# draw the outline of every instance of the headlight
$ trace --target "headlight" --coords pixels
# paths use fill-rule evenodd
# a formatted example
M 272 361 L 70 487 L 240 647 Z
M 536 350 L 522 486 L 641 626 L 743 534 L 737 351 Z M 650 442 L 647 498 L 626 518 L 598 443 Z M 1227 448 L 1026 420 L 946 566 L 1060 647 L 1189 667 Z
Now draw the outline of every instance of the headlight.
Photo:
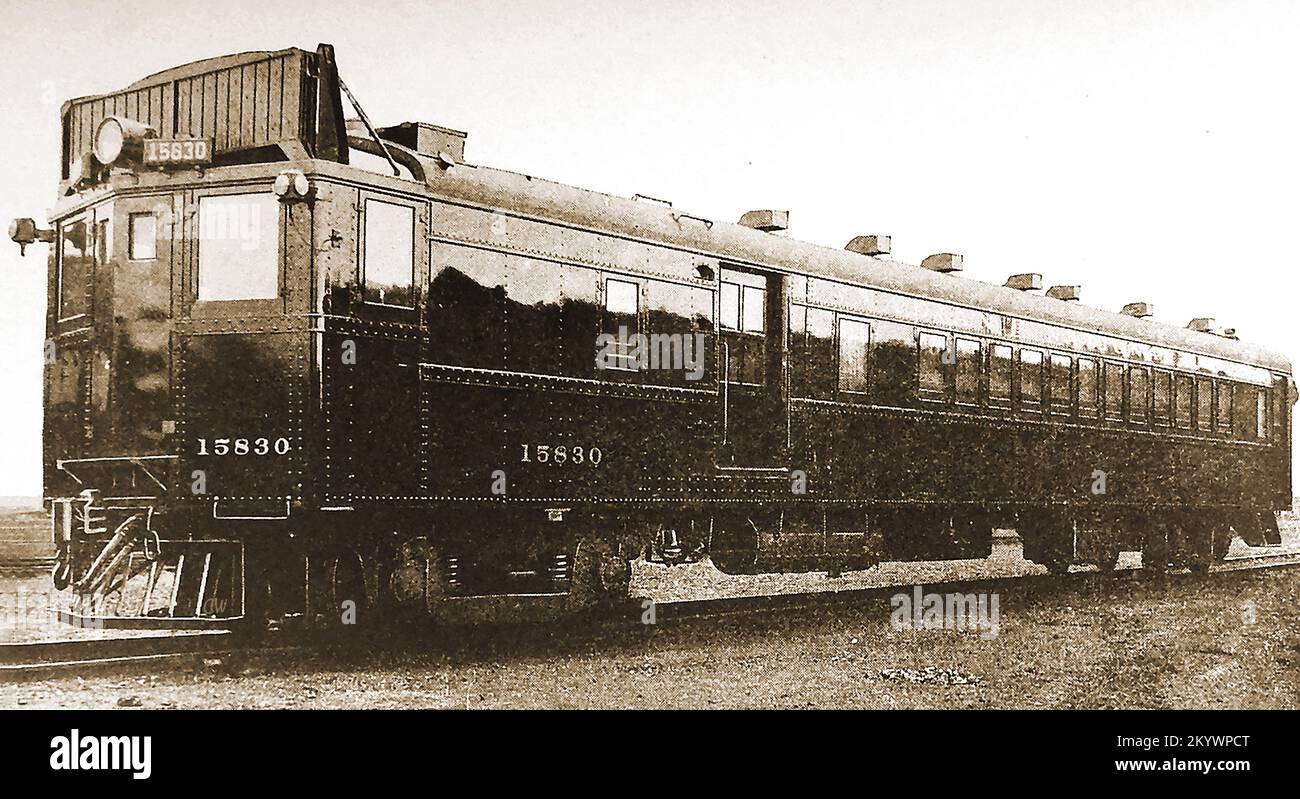
M 95 134 L 93 150 L 94 155 L 101 164 L 110 165 L 122 158 L 126 160 L 140 160 L 143 148 L 143 140 L 152 134 L 153 130 L 148 125 L 131 119 L 110 116 L 105 118 L 98 127 Z
M 277 175 L 273 183 L 273 193 L 283 201 L 293 201 L 311 199 L 314 195 L 314 187 L 310 179 L 301 170 L 285 170 Z

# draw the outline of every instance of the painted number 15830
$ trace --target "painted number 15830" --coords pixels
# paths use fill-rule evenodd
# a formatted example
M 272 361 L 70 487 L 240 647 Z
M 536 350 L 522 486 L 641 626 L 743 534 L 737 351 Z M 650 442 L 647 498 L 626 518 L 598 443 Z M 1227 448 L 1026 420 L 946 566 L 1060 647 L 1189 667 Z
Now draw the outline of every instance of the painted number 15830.
M 568 464 L 598 466 L 603 458 L 603 452 L 597 447 L 531 444 L 522 444 L 522 452 L 521 463 L 531 463 L 563 465 Z
M 291 441 L 283 437 L 272 439 L 261 437 L 256 439 L 240 438 L 219 438 L 213 439 L 197 438 L 197 455 L 202 456 L 213 455 L 218 456 L 233 455 L 237 456 L 256 455 L 263 456 L 271 454 L 284 455 L 291 450 Z

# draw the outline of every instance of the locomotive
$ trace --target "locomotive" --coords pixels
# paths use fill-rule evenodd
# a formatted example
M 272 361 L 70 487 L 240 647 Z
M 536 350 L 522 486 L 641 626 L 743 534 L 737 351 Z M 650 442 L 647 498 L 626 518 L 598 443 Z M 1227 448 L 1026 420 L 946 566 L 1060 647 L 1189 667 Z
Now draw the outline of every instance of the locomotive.
M 1114 314 L 1081 305 L 1074 287 L 1041 288 L 1041 275 L 1015 275 L 1001 286 L 961 277 L 961 256 L 942 252 L 914 266 L 891 260 L 888 236 L 860 235 L 838 250 L 788 239 L 786 211 L 749 211 L 735 224 L 688 214 L 648 197 L 618 198 L 466 161 L 464 133 L 425 122 L 376 127 L 340 77 L 332 46 L 216 57 L 159 72 L 119 91 L 63 104 L 59 194 L 47 227 L 15 219 L 9 233 L 20 246 L 50 243 L 43 442 L 44 492 L 58 554 L 52 582 L 76 597 L 63 618 L 124 626 L 198 626 L 333 612 L 346 605 L 379 616 L 425 615 L 453 596 L 553 594 L 577 610 L 628 598 L 632 563 L 642 558 L 670 566 L 707 559 L 726 573 L 863 570 L 881 561 L 985 557 L 996 528 L 1016 528 L 1029 558 L 1059 572 L 1078 562 L 1112 569 L 1121 551 L 1142 550 L 1145 569 L 1202 568 L 1224 555 L 1234 532 L 1255 546 L 1280 543 L 1275 512 L 1290 507 L 1291 412 L 1297 394 L 1289 361 L 1201 318 L 1184 329 L 1154 321 L 1142 302 Z

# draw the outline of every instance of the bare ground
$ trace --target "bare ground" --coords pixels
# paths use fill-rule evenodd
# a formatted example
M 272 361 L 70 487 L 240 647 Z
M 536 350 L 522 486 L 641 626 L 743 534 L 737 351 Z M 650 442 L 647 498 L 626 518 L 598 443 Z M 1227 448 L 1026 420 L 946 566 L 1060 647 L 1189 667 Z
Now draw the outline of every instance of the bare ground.
M 890 604 L 745 616 L 636 628 L 457 627 L 434 631 L 418 642 L 374 647 L 362 653 L 233 659 L 141 677 L 72 677 L 0 686 L 0 707 L 107 708 L 121 706 L 205 708 L 799 708 L 858 708 L 1047 707 L 1300 708 L 1300 570 L 1280 570 L 1175 578 L 1164 584 L 1124 573 L 1092 577 L 1083 588 L 1061 593 L 1011 588 L 1000 594 L 1000 626 L 996 638 L 947 630 L 897 631 L 890 625 Z M 727 576 L 704 564 L 671 570 L 640 563 L 637 586 L 656 599 L 851 588 L 1039 572 L 1040 566 L 1024 561 L 1015 543 L 1003 541 L 988 560 L 930 564 L 886 564 L 833 581 L 822 575 Z M 0 641 L 107 634 L 56 627 L 33 598 L 21 615 L 9 606 Z M 46 577 L 0 578 L 4 596 L 43 595 Z M 1300 525 L 1287 519 L 1283 550 L 1300 551 Z M 1232 555 L 1253 554 L 1237 540 Z

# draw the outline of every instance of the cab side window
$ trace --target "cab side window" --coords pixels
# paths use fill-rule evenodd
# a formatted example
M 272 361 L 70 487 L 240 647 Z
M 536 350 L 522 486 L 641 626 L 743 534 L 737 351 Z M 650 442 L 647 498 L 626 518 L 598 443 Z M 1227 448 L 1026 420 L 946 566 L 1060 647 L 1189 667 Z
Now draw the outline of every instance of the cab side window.
M 414 308 L 414 209 L 408 206 L 368 198 L 364 205 L 364 220 L 362 270 L 365 303 Z
M 128 234 L 128 256 L 130 260 L 154 260 L 157 256 L 157 217 L 152 213 L 133 213 L 129 215 Z
M 61 224 L 60 231 L 58 305 L 58 317 L 61 321 L 89 313 L 88 292 L 92 266 L 91 230 L 85 217 Z

